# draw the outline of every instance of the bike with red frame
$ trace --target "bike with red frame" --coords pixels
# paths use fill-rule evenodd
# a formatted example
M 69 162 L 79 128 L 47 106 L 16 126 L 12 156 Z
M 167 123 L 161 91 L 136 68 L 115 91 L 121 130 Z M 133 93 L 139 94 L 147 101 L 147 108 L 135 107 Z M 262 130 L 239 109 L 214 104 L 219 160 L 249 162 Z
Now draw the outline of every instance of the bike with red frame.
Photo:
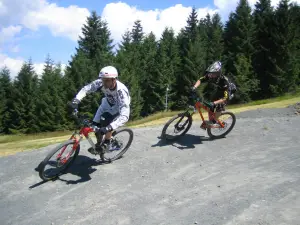
M 73 133 L 69 139 L 53 149 L 47 156 L 39 165 L 39 175 L 41 179 L 45 181 L 50 180 L 56 178 L 69 168 L 69 167 L 74 161 L 78 155 L 80 150 L 80 143 L 83 139 L 85 137 L 90 145 L 95 151 L 95 144 L 92 139 L 90 135 L 91 133 L 95 133 L 99 127 L 93 126 L 91 121 L 85 116 L 78 116 L 78 112 L 76 109 L 73 113 L 77 125 L 77 129 Z M 118 159 L 123 156 L 130 146 L 132 142 L 133 138 L 133 130 L 126 128 L 121 128 L 113 131 L 112 135 L 112 139 L 110 147 L 107 151 L 102 150 L 99 154 L 102 161 L 107 162 L 111 162 Z M 51 176 L 47 176 L 45 172 L 45 168 L 48 164 L 53 165 L 60 170 Z M 126 132 L 129 136 L 127 143 L 123 143 L 118 137 Z M 109 158 L 109 154 L 113 152 L 119 152 L 114 156 Z M 70 151 L 66 153 L 67 147 L 71 147 Z M 54 160 L 50 159 L 55 155 L 56 155 Z M 105 136 L 103 135 L 103 142 Z
M 162 139 L 172 141 L 177 140 L 181 136 L 185 135 L 191 127 L 193 120 L 192 116 L 197 110 L 203 122 L 200 127 L 202 129 L 207 130 L 208 136 L 213 139 L 216 138 L 220 138 L 224 137 L 232 130 L 235 125 L 236 121 L 236 117 L 233 112 L 226 111 L 222 111 L 219 117 L 216 119 L 216 112 L 212 112 L 205 104 L 206 101 L 202 98 L 194 95 L 192 97 L 195 102 L 194 106 L 190 105 L 189 106 L 186 111 L 178 114 L 173 117 L 167 122 L 163 128 L 161 136 Z M 203 109 L 209 113 L 209 118 L 216 121 L 216 123 L 212 125 L 208 124 L 205 120 L 202 113 L 201 109 Z M 174 132 L 177 136 L 171 137 L 167 135 L 167 129 L 176 119 L 180 120 L 174 124 Z M 231 125 L 228 120 L 222 119 L 223 116 L 230 118 L 232 121 Z M 220 134 L 214 134 L 215 131 L 220 131 Z M 183 132 L 179 134 L 182 130 Z

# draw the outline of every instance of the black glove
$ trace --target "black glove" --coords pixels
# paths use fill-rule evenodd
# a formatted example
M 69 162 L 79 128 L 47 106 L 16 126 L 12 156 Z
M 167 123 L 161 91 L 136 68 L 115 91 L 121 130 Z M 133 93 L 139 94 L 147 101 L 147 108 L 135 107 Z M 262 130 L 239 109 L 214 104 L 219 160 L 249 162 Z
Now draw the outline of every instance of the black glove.
M 71 103 L 72 104 L 70 104 L 73 109 L 78 109 L 78 105 L 80 102 L 78 99 L 74 98 Z
M 190 95 L 191 99 L 196 99 L 197 98 L 197 94 L 196 89 L 195 87 L 192 87 L 190 91 Z
M 111 125 L 106 126 L 108 127 L 103 127 L 99 129 L 99 131 L 102 135 L 107 133 L 108 132 L 112 131 L 113 130 L 111 126 Z
M 196 93 L 196 89 L 193 85 L 193 87 L 191 87 L 191 93 Z

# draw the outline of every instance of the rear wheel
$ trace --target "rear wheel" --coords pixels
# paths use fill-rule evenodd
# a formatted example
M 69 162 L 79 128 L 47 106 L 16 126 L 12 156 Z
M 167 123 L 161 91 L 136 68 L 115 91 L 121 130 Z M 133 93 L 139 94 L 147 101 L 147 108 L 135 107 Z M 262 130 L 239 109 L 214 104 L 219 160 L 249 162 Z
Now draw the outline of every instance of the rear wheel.
M 187 132 L 190 128 L 192 124 L 192 116 L 188 113 L 183 113 L 179 114 L 170 119 L 165 125 L 162 131 L 161 137 L 165 140 L 175 141 L 176 140 L 180 137 L 186 134 Z M 170 128 L 170 130 L 173 130 L 175 135 L 173 136 L 168 134 L 167 129 Z M 173 123 L 174 121 L 174 125 L 170 125 Z
M 133 139 L 133 132 L 131 129 L 125 128 L 113 132 L 113 136 L 110 147 L 106 152 L 100 154 L 101 159 L 104 161 L 110 161 L 108 162 L 114 161 L 122 157 L 128 149 L 132 143 Z
M 65 142 L 54 148 L 40 164 L 39 167 L 39 175 L 42 180 L 47 181 L 56 178 L 69 168 L 68 167 L 72 164 L 79 153 L 80 149 L 80 145 L 75 146 L 75 140 L 69 140 Z M 48 165 L 54 167 L 51 169 L 47 169 Z
M 236 116 L 231 112 L 222 112 L 220 118 L 219 116 L 219 121 L 225 125 L 223 129 L 219 124 L 216 124 L 216 126 L 212 128 L 211 127 L 207 128 L 207 132 L 210 137 L 213 138 L 222 138 L 226 136 L 233 128 L 235 126 L 236 120 Z M 231 120 L 231 124 L 230 122 Z

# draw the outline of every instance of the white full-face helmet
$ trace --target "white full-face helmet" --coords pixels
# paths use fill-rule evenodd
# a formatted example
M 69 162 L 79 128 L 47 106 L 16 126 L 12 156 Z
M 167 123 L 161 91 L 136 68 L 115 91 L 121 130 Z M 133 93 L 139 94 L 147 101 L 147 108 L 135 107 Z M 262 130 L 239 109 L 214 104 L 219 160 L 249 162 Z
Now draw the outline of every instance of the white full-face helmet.
M 112 66 L 105 66 L 107 67 L 103 67 L 99 73 L 99 78 L 117 78 L 118 76 L 118 72 L 116 68 Z

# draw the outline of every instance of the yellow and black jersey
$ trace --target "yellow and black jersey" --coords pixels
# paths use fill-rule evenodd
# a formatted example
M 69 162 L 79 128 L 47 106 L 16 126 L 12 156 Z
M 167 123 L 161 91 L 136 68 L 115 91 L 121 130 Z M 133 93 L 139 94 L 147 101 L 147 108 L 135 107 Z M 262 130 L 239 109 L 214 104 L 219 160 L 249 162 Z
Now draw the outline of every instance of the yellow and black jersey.
M 215 84 L 217 87 L 217 91 L 215 94 L 214 98 L 215 100 L 222 99 L 228 100 L 230 94 L 228 89 L 229 85 L 229 81 L 227 77 L 223 75 L 219 78 L 211 79 L 207 77 L 209 76 L 204 76 L 199 79 L 201 82 L 202 83 L 209 82 Z

